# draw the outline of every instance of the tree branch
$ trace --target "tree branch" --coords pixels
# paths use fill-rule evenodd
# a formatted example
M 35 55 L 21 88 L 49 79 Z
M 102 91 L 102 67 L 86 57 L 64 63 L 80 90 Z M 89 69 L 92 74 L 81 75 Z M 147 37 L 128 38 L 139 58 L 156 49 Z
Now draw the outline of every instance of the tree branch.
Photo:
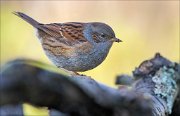
M 62 72 L 57 71 L 57 68 L 53 68 L 43 63 L 31 60 L 16 60 L 8 63 L 2 67 L 0 86 L 1 95 L 0 106 L 8 104 L 15 104 L 27 102 L 36 106 L 44 106 L 50 109 L 55 109 L 62 112 L 66 113 L 72 116 L 74 115 L 81 116 L 120 116 L 144 116 L 145 113 L 148 116 L 166 116 L 172 112 L 172 114 L 177 114 L 179 110 L 176 110 L 176 107 L 179 107 L 179 97 L 176 96 L 180 94 L 179 89 L 179 81 L 180 79 L 178 70 L 180 69 L 178 63 L 173 63 L 158 54 L 153 58 L 143 62 L 140 66 L 133 71 L 133 77 L 121 75 L 116 82 L 121 84 L 124 83 L 129 85 L 122 85 L 117 89 L 112 88 L 97 82 L 91 78 L 87 76 L 76 76 L 72 77 L 62 74 Z M 172 111 L 173 103 L 175 106 Z

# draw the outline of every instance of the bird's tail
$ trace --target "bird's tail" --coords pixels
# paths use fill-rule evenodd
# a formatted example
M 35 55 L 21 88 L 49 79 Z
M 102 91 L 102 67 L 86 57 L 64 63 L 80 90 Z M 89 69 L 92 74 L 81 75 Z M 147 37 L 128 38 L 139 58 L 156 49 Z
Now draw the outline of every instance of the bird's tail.
M 33 27 L 38 28 L 40 25 L 40 23 L 30 17 L 23 13 L 19 12 L 13 12 L 13 14 L 14 14 L 21 18 L 33 26 Z

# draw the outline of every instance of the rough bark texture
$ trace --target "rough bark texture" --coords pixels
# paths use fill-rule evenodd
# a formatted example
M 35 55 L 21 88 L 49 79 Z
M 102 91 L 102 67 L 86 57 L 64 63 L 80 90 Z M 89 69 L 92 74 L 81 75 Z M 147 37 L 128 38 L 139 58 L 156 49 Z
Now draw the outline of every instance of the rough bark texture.
M 40 107 L 44 106 L 50 108 L 50 115 L 69 116 L 144 116 L 146 113 L 146 116 L 167 116 L 171 114 L 171 116 L 175 116 L 180 115 L 179 108 L 180 110 L 180 80 L 179 71 L 180 67 L 179 64 L 170 61 L 163 57 L 159 54 L 156 54 L 154 58 L 147 60 L 140 64 L 140 66 L 134 70 L 132 76 L 125 75 L 121 75 L 117 77 L 116 84 L 120 84 L 119 85 L 118 89 L 112 88 L 97 82 L 91 78 L 87 76 L 73 76 L 73 77 L 64 75 L 60 72 L 53 70 L 48 66 L 42 63 L 36 61 L 30 60 L 15 60 L 8 63 L 2 67 L 1 75 L 0 88 L 1 95 L 0 104 L 0 108 L 1 114 L 4 110 L 2 108 L 8 104 L 17 104 L 26 102 Z

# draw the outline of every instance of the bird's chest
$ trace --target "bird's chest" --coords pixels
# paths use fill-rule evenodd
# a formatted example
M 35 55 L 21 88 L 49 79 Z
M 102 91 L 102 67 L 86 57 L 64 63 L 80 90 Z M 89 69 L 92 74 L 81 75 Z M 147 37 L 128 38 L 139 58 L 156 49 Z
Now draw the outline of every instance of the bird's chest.
M 112 44 L 99 44 L 95 45 L 89 44 L 83 44 L 85 45 L 75 46 L 71 49 L 67 49 L 67 50 L 63 52 L 67 52 L 65 56 L 65 53 L 62 54 L 62 53 L 55 55 L 56 54 L 49 52 L 51 51 L 46 50 L 46 54 L 54 64 L 55 64 L 59 67 L 67 69 L 73 71 L 85 71 L 93 68 L 100 64 L 106 57 Z M 62 48 L 58 48 L 58 50 L 54 50 L 52 51 L 62 52 Z M 68 56 L 67 54 L 68 52 Z
M 95 58 L 94 59 L 100 60 L 104 60 L 109 52 L 109 50 L 112 45 L 111 43 L 102 43 L 102 44 L 95 46 L 95 48 L 91 54 L 89 55 L 91 55 Z
M 77 58 L 73 59 L 76 63 L 75 63 L 79 68 L 80 66 L 81 70 L 87 70 L 95 68 L 97 66 L 103 62 L 107 55 L 112 44 L 103 44 L 101 45 L 102 44 L 93 46 L 93 48 L 89 51 L 91 52 L 84 53 L 80 52 Z

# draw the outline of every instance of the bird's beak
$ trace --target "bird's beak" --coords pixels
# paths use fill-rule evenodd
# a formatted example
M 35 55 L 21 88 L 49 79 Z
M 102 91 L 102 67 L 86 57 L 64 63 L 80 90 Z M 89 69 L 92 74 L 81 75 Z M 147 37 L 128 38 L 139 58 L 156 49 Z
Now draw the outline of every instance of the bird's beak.
M 123 41 L 117 38 L 112 38 L 113 43 L 114 42 L 118 42 L 118 43 Z

